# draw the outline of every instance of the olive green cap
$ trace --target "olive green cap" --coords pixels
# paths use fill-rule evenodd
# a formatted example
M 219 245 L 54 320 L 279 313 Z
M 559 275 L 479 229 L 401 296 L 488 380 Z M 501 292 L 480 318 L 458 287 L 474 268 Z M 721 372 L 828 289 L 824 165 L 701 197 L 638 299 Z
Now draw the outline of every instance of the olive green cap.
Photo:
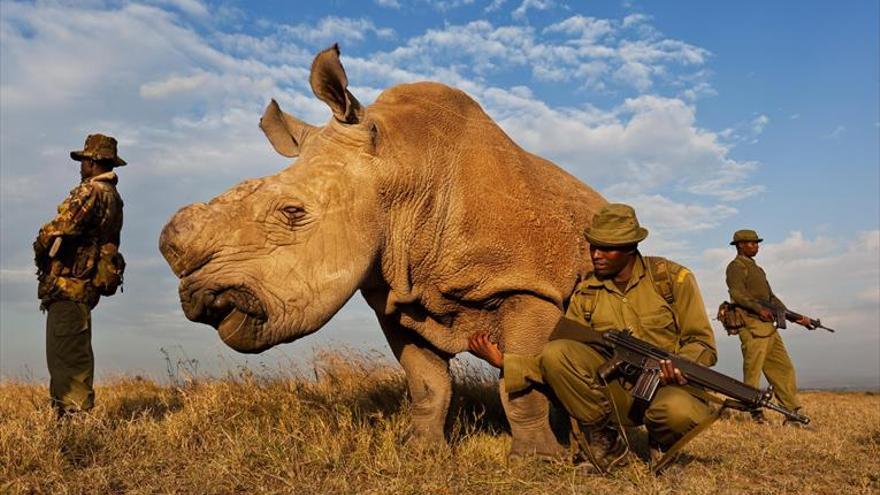
M 740 242 L 757 242 L 759 243 L 763 241 L 754 230 L 746 229 L 742 229 L 735 232 L 733 236 L 733 239 L 730 243 L 730 245 L 735 245 Z
M 647 237 L 649 231 L 639 225 L 634 209 L 627 204 L 609 204 L 600 209 L 593 218 L 592 224 L 585 232 L 585 236 L 592 246 L 609 247 L 627 246 L 639 243 Z
M 111 162 L 114 167 L 123 166 L 127 163 L 117 155 L 117 140 L 112 137 L 99 134 L 92 134 L 87 136 L 83 150 L 71 151 L 70 156 L 73 160 L 80 161 L 88 159 L 99 161 Z

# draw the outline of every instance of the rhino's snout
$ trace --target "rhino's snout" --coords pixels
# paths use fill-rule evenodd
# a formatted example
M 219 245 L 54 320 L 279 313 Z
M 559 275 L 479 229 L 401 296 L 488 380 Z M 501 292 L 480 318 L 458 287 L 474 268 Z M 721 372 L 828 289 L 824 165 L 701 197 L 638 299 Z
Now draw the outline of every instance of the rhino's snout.
M 211 243 L 210 237 L 203 234 L 210 222 L 210 208 L 203 203 L 196 203 L 183 208 L 175 214 L 162 230 L 159 241 L 159 249 L 175 274 L 181 278 L 196 270 L 210 259 L 211 255 L 209 247 Z

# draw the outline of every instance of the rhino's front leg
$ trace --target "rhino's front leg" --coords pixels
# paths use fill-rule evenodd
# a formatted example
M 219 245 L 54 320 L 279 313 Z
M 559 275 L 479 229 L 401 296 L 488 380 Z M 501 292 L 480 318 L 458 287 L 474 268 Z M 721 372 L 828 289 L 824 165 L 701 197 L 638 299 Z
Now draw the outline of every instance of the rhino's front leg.
M 386 318 L 380 318 L 380 324 L 394 354 L 404 369 L 412 405 L 411 411 L 413 431 L 416 440 L 425 445 L 445 445 L 444 428 L 452 393 L 451 378 L 449 371 L 449 357 L 442 355 L 421 337 L 413 332 Z
M 549 417 L 549 401 L 546 395 L 533 388 L 518 394 L 507 394 L 502 378 L 499 388 L 502 402 L 511 427 L 512 439 L 511 456 L 536 455 L 544 457 L 558 457 L 565 454 L 565 450 L 559 443 L 550 426 Z M 532 297 L 521 296 L 505 303 L 502 327 L 504 351 L 524 355 L 537 355 L 542 349 L 560 316 L 560 310 L 548 301 Z

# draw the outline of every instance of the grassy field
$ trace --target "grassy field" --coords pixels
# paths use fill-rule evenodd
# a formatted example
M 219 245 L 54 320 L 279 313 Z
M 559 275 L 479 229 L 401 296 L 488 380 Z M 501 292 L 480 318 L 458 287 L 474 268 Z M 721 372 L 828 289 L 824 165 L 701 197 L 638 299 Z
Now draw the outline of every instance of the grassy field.
M 505 459 L 510 439 L 492 378 L 486 371 L 460 366 L 456 367 L 456 394 L 448 430 L 450 448 L 422 451 L 407 443 L 408 419 L 403 377 L 397 366 L 375 356 L 347 352 L 333 355 L 319 355 L 307 369 L 253 373 L 238 371 L 213 380 L 169 374 L 170 386 L 129 376 L 113 380 L 97 388 L 98 404 L 92 413 L 57 422 L 46 401 L 46 387 L 12 382 L 0 382 L 0 493 L 410 493 L 414 494 L 501 493 L 639 493 L 880 493 L 880 395 L 873 393 L 806 392 L 802 396 L 816 428 L 804 430 L 782 427 L 780 417 L 770 412 L 771 425 L 756 425 L 737 416 L 719 422 L 689 445 L 681 458 L 660 476 L 653 476 L 639 460 L 605 478 L 588 474 L 569 463 Z

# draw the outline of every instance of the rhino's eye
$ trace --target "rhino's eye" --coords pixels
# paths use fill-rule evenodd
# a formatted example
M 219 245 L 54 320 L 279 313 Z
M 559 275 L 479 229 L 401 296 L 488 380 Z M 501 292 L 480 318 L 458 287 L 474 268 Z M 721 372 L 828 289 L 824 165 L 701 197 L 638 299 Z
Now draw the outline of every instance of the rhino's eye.
M 282 208 L 281 211 L 285 219 L 288 226 L 292 228 L 296 228 L 301 227 L 309 223 L 309 217 L 307 212 L 304 207 L 295 205 L 289 205 Z

